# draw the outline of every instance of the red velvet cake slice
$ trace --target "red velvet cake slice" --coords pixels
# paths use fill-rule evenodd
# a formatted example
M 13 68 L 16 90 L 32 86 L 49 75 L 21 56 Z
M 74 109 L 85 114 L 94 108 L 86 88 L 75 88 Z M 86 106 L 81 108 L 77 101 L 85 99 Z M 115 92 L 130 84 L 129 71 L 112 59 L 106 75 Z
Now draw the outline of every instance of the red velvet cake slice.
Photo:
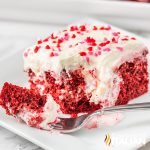
M 57 118 L 56 113 L 57 112 L 54 112 L 51 114 L 48 113 L 51 111 L 51 107 L 49 107 L 49 104 L 52 104 L 51 100 L 53 100 L 51 98 L 44 95 L 42 96 L 38 93 L 37 93 L 33 90 L 31 90 L 14 85 L 10 84 L 6 82 L 3 87 L 0 98 L 1 98 L 0 105 L 5 109 L 7 114 L 15 117 L 20 120 L 20 119 L 27 123 L 30 127 L 31 126 L 39 128 L 42 128 L 43 124 L 45 127 L 45 129 L 50 129 L 49 125 L 44 123 L 46 119 L 48 121 L 49 117 L 52 120 Z M 57 110 L 56 107 L 57 107 L 56 105 L 55 110 Z
M 48 125 L 56 121 L 57 121 L 57 116 L 61 114 L 68 114 L 70 117 L 78 115 L 80 113 L 87 113 L 101 108 L 115 105 L 126 104 L 131 100 L 147 92 L 148 90 L 148 68 L 147 57 L 148 51 L 146 47 L 142 42 L 131 35 L 127 35 L 127 33 L 118 30 L 108 25 L 95 25 L 85 24 L 83 25 L 73 25 L 57 33 L 53 33 L 45 39 L 38 40 L 34 46 L 27 49 L 24 53 L 24 68 L 27 73 L 29 78 L 30 90 L 22 88 L 6 83 L 2 89 L 1 98 L 1 104 L 6 110 L 8 114 L 19 117 L 28 124 L 45 129 L 49 129 Z M 38 117 L 39 122 L 32 118 Z M 31 123 L 32 121 L 36 123 Z

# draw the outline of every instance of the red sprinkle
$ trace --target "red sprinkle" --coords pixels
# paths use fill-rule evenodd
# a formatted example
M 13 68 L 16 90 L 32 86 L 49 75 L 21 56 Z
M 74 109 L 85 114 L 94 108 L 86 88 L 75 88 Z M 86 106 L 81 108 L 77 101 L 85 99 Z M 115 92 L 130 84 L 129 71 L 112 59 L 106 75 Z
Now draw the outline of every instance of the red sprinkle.
M 93 49 L 93 47 L 88 47 L 87 49 L 90 51 L 94 50 Z
M 94 46 L 98 45 L 95 43 L 90 44 L 93 46 Z
M 42 41 L 44 42 L 48 42 L 49 38 L 47 38 Z
M 120 40 L 124 41 L 128 41 L 130 39 L 126 38 L 123 38 Z
M 71 26 L 70 29 L 70 31 L 73 31 L 78 30 L 77 26 Z
M 80 54 L 79 52 L 80 56 L 86 56 L 86 52 L 80 52 Z
M 64 41 L 62 39 L 57 39 L 59 40 L 56 42 L 61 43 Z
M 111 51 L 111 49 L 109 48 L 104 48 L 103 51 Z
M 89 63 L 90 61 L 89 57 L 86 57 L 86 62 Z
M 57 39 L 59 37 L 55 36 L 54 36 L 53 32 L 51 35 L 51 39 Z
M 101 51 L 98 51 L 98 55 L 101 55 Z
M 38 44 L 42 44 L 42 40 L 38 40 L 37 43 Z
M 77 34 L 81 34 L 81 32 L 79 31 L 77 31 Z
M 92 37 L 87 37 L 86 40 L 87 43 L 95 43 L 95 39 L 91 38 Z
M 45 46 L 46 49 L 50 49 L 50 46 L 48 45 Z
M 94 53 L 94 56 L 97 57 L 99 55 L 96 53 Z
M 52 51 L 50 54 L 50 57 L 53 57 L 54 55 L 54 53 Z
M 109 27 L 105 27 L 105 30 L 111 30 L 111 26 L 107 26 Z
M 132 40 L 136 40 L 136 38 L 135 37 L 131 37 Z
M 86 29 L 85 25 L 81 25 L 80 28 L 81 31 L 86 31 Z
M 99 28 L 101 29 L 99 30 L 105 30 L 105 27 L 103 26 Z
M 60 47 L 60 45 L 63 41 L 63 39 L 58 39 L 57 43 L 57 47 Z
M 58 53 L 54 53 L 54 56 L 58 56 Z
M 100 26 L 100 30 L 110 30 L 111 28 L 111 26 L 106 27 L 102 26 L 101 28 Z
M 103 42 L 98 45 L 102 47 L 103 47 L 110 43 L 110 41 L 105 41 L 107 42 Z
M 74 34 L 73 33 L 72 38 L 76 38 L 76 35 Z
M 95 26 L 93 26 L 93 30 L 97 30 L 98 28 Z
M 112 34 L 115 36 L 117 36 L 121 33 L 119 32 L 114 32 Z
M 69 36 L 69 34 L 67 33 L 65 33 L 64 36 Z
M 98 50 L 101 50 L 101 48 L 102 47 L 98 46 Z
M 110 43 L 110 41 L 106 41 L 105 43 L 106 45 Z
M 102 47 L 106 46 L 106 43 L 101 43 L 98 45 Z
M 104 41 L 108 41 L 108 40 L 105 36 Z
M 57 48 L 60 48 L 60 43 L 57 43 Z
M 117 50 L 122 51 L 124 50 L 123 47 L 117 47 L 116 46 Z
M 41 46 L 36 46 L 34 50 L 35 54 L 36 53 L 39 51 L 40 47 Z
M 117 41 L 113 36 L 112 41 L 113 43 L 117 43 Z
M 65 33 L 64 38 L 64 40 L 68 40 L 69 38 L 69 34 L 67 33 Z
M 89 55 L 93 55 L 93 52 L 91 51 L 88 52 Z

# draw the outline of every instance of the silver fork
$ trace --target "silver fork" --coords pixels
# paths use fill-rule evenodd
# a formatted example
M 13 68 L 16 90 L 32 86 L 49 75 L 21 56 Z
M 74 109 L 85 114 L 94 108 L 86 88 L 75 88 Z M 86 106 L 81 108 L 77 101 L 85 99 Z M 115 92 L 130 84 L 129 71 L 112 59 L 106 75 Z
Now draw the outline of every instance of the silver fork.
M 142 110 L 149 109 L 150 111 L 150 102 L 146 102 L 144 103 L 140 103 L 132 104 L 122 105 L 110 107 L 104 108 L 93 112 L 88 114 L 84 114 L 76 118 L 65 118 L 59 117 L 59 122 L 58 122 L 55 124 L 50 125 L 53 129 L 58 131 L 62 133 L 69 133 L 74 132 L 84 127 L 92 117 L 99 115 L 103 115 L 104 114 L 118 111 L 133 110 Z

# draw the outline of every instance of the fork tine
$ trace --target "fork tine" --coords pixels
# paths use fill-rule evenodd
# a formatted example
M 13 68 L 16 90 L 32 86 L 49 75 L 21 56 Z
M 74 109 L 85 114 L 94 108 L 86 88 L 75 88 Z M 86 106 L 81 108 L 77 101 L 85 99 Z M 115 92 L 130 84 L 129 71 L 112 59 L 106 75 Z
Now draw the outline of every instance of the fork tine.
M 54 124 L 49 125 L 55 129 L 63 129 L 62 125 L 57 123 L 55 124 Z
M 64 128 L 56 126 L 55 125 L 51 125 L 52 129 L 58 130 L 62 130 Z
M 52 124 L 52 126 L 59 127 L 63 126 L 59 123 L 55 123 L 57 124 Z

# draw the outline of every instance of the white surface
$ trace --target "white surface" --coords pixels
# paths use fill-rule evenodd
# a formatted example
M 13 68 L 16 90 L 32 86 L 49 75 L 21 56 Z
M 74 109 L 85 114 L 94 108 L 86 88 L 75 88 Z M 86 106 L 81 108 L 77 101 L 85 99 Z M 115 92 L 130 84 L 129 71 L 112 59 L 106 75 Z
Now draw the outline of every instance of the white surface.
M 75 133 L 68 135 L 56 134 L 52 134 L 46 131 L 42 131 L 34 128 L 31 128 L 22 123 L 15 122 L 17 121 L 11 117 L 6 116 L 3 112 L 1 112 L 0 121 L 0 125 L 20 135 L 45 149 L 56 150 L 64 150 L 62 149 L 68 150 L 72 149 L 73 150 L 81 149 L 94 150 L 101 149 L 105 150 L 106 149 L 111 149 L 104 143 L 105 135 L 109 133 L 114 135 L 118 137 L 123 135 L 128 137 L 132 136 L 137 138 L 140 137 L 142 138 L 143 142 L 150 140 L 150 111 L 138 111 L 140 112 L 126 113 L 123 121 L 115 126 L 106 127 L 102 126 L 100 129 L 86 130 L 85 129 Z M 4 57 L 0 57 L 0 67 L 2 71 L 0 75 L 1 80 L 0 85 L 5 81 L 9 81 L 20 85 L 25 83 L 25 79 L 23 79 L 22 66 L 22 62 L 21 55 L 24 48 L 32 44 L 31 41 L 33 42 L 36 37 L 46 35 L 53 30 L 55 30 L 60 27 L 51 26 L 47 26 L 23 24 L 9 23 L 9 25 L 5 22 L 0 22 L 1 27 L 0 34 L 0 42 L 1 40 L 0 55 Z M 0 149 L 4 148 L 8 150 L 21 150 L 26 149 L 24 150 L 38 149 L 38 147 L 7 131 L 1 128 L 0 133 L 2 133 L 0 137 L 0 141 L 6 141 L 0 143 Z M 124 148 L 124 149 L 128 149 L 137 148 L 139 144 L 129 146 L 125 144 L 126 145 L 113 146 L 110 148 L 113 149 L 120 149 L 120 146 Z M 139 98 L 136 102 L 143 101 L 148 101 L 150 98 L 150 93 L 149 93 Z M 10 54 L 6 52 L 11 48 Z
M 150 31 L 149 25 L 150 23 L 150 4 L 144 3 L 126 2 L 128 1 L 120 2 L 122 1 L 90 0 L 54 0 L 20 0 L 22 1 L 16 0 L 0 0 L 0 19 L 5 19 L 3 20 L 9 19 L 19 21 L 25 21 L 45 23 L 58 24 L 68 24 L 77 21 L 86 17 L 92 17 L 96 18 L 100 20 L 106 21 L 115 25 L 117 25 L 128 29 L 141 30 L 145 30 Z

